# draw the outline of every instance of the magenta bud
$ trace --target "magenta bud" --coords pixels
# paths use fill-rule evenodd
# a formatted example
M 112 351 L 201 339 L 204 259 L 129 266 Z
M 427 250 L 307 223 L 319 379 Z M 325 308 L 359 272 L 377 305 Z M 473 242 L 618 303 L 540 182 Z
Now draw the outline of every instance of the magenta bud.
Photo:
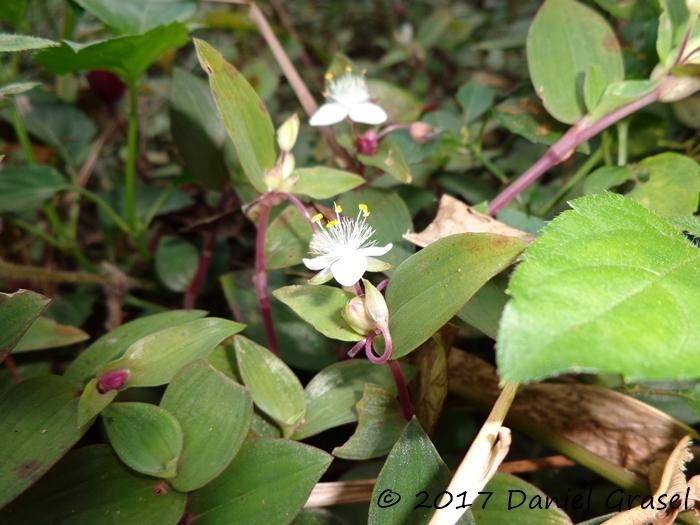
M 365 155 L 373 155 L 377 152 L 379 139 L 377 132 L 373 130 L 368 130 L 363 134 L 356 138 L 355 145 L 358 153 Z
M 102 394 L 112 390 L 117 390 L 121 388 L 127 380 L 129 373 L 127 370 L 120 369 L 118 370 L 112 370 L 104 373 L 97 378 L 97 390 Z
M 86 77 L 93 92 L 101 99 L 105 102 L 111 104 L 116 103 L 123 95 L 127 86 L 117 75 L 108 71 L 94 70 L 87 73 Z

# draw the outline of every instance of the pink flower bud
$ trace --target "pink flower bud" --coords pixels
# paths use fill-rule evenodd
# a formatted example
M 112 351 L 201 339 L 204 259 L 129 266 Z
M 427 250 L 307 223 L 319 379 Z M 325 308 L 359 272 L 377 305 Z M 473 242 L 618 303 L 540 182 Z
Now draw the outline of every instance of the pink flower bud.
M 433 139 L 437 132 L 433 127 L 428 124 L 423 122 L 417 121 L 410 124 L 409 129 L 409 134 L 414 142 L 421 144 L 429 141 Z
M 373 130 L 368 130 L 363 134 L 356 138 L 355 145 L 358 153 L 365 155 L 373 155 L 377 152 L 378 148 L 378 141 L 379 141 L 377 132 Z
M 124 385 L 129 375 L 128 370 L 118 369 L 120 370 L 111 370 L 100 375 L 97 380 L 97 390 L 102 394 L 112 390 L 118 390 Z

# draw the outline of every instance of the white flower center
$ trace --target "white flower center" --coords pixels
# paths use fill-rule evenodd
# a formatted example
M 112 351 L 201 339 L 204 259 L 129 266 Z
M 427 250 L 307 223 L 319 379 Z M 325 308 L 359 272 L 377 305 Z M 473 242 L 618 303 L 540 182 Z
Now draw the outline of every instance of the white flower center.
M 333 101 L 345 106 L 352 106 L 370 101 L 369 91 L 364 77 L 354 75 L 350 73 L 347 73 L 336 80 L 330 81 L 328 87 L 328 98 Z
M 310 251 L 315 255 L 341 257 L 354 253 L 361 249 L 375 246 L 377 241 L 368 241 L 375 233 L 374 228 L 367 223 L 361 211 L 356 219 L 338 216 L 337 221 L 332 221 L 313 235 L 310 245 Z

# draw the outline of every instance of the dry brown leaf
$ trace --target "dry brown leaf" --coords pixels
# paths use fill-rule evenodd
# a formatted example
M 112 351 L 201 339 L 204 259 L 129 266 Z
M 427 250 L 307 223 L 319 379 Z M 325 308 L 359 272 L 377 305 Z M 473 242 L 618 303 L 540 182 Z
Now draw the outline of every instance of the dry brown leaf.
M 443 195 L 440 200 L 436 217 L 421 233 L 408 233 L 404 235 L 405 239 L 419 246 L 424 247 L 444 237 L 459 233 L 490 233 L 519 238 L 530 243 L 534 238 L 528 233 L 511 227 L 487 215 L 478 212 L 466 204 L 455 198 L 448 195 Z

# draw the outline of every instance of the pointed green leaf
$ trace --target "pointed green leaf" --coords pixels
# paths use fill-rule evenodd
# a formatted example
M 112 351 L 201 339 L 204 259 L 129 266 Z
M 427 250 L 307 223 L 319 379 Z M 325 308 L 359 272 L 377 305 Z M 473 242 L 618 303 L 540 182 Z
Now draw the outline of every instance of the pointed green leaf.
M 134 402 L 113 403 L 101 413 L 108 438 L 117 455 L 128 466 L 140 473 L 163 478 L 171 478 L 175 476 L 178 462 L 183 446 L 183 432 L 177 419 L 166 410 L 151 404 Z
M 59 43 L 51 40 L 27 35 L 18 34 L 0 33 L 0 52 L 15 52 L 29 50 L 36 50 L 59 45 Z
M 324 335 L 330 338 L 345 341 L 359 341 L 363 337 L 353 331 L 342 317 L 341 312 L 353 295 L 339 288 L 321 285 L 292 285 L 277 289 L 272 293 L 276 298 L 291 308 L 294 312 Z
M 137 474 L 120 462 L 108 445 L 95 445 L 80 448 L 71 452 L 34 486 L 9 506 L 0 511 L 0 522 L 8 523 L 40 525 L 71 524 L 96 524 L 116 521 L 121 525 L 142 525 L 146 523 L 176 525 L 185 510 L 186 496 L 180 492 L 170 489 L 160 480 Z
M 14 83 L 7 84 L 0 87 L 0 100 L 4 97 L 8 97 L 24 93 L 29 91 L 42 84 L 38 82 L 12 82 Z
M 700 360 L 696 351 L 700 346 L 700 334 L 691 320 L 700 318 L 700 296 L 697 285 L 700 280 L 700 250 L 670 224 L 633 201 L 615 194 L 585 196 L 570 203 L 573 209 L 562 214 L 546 226 L 542 235 L 528 248 L 509 285 L 510 300 L 502 317 L 498 342 L 497 362 L 502 381 L 532 381 L 567 372 L 613 373 L 636 379 L 670 379 L 693 378 L 700 375 Z
M 469 123 L 479 118 L 492 106 L 495 96 L 495 92 L 493 88 L 471 80 L 460 87 L 456 94 L 456 98 L 463 110 L 466 123 Z
M 333 455 L 344 459 L 361 460 L 380 457 L 388 453 L 402 432 L 408 422 L 401 416 L 395 394 L 373 383 L 365 383 L 362 397 L 356 406 L 358 418 L 358 424 L 354 433 L 343 445 L 333 450 Z
M 195 360 L 205 357 L 220 343 L 225 339 L 243 330 L 244 325 L 221 318 L 205 318 L 192 321 L 158 331 L 140 339 L 129 347 L 122 358 L 104 365 L 100 373 L 112 370 L 124 369 L 130 372 L 124 387 L 155 386 L 168 383 L 180 369 Z
M 444 463 L 418 421 L 414 417 L 406 426 L 398 440 L 393 447 L 377 479 L 371 498 L 372 502 L 382 501 L 393 493 L 406 496 L 412 495 L 419 491 L 426 491 L 432 495 L 444 490 L 450 479 L 450 471 Z M 403 501 L 399 500 L 398 504 L 389 506 L 370 504 L 368 524 L 373 525 L 396 523 L 427 524 L 434 512 L 432 508 L 414 508 L 415 502 L 414 498 L 405 497 Z
M 8 167 L 0 170 L 0 212 L 18 212 L 36 209 L 58 192 L 67 189 L 68 185 L 62 175 L 54 169 L 48 166 L 23 166 L 19 167 Z
M 209 525 L 227 523 L 264 523 L 268 525 L 287 525 L 304 505 L 313 487 L 330 464 L 332 457 L 319 449 L 292 441 L 277 439 L 258 439 L 245 443 L 231 464 L 224 473 L 211 483 L 190 495 L 188 506 L 189 517 L 199 525 Z
M 659 86 L 660 82 L 651 80 L 627 80 L 623 81 L 608 83 L 595 105 L 590 106 L 590 119 L 598 119 L 605 115 L 650 93 Z
M 457 234 L 440 239 L 414 255 L 399 266 L 393 275 L 386 292 L 386 298 L 390 313 L 390 328 L 393 340 L 395 358 L 404 356 L 416 348 L 451 319 L 468 300 L 490 279 L 509 265 L 525 247 L 526 243 L 520 239 L 491 234 Z
M 318 166 L 307 168 L 299 168 L 293 172 L 292 177 L 299 177 L 293 188 L 293 193 L 309 196 L 314 199 L 327 199 L 349 191 L 365 183 L 365 179 L 354 173 L 322 166 Z
M 378 150 L 372 155 L 357 154 L 357 159 L 366 166 L 370 166 L 375 167 L 392 176 L 399 181 L 405 183 L 410 183 L 412 179 L 412 174 L 400 148 L 388 137 L 380 142 Z
M 28 379 L 16 385 L 0 398 L 0 481 L 0 508 L 35 482 L 53 466 L 81 437 L 85 429 L 79 429 L 76 420 L 78 397 L 76 390 L 64 379 L 58 376 L 41 376 Z
M 505 292 L 507 285 L 507 279 L 501 276 L 498 276 L 488 282 L 474 294 L 470 300 L 458 311 L 457 316 L 492 339 L 496 341 L 500 319 L 508 297 Z
M 40 317 L 32 324 L 24 335 L 17 344 L 13 353 L 19 353 L 53 348 L 71 345 L 88 339 L 89 335 L 79 328 L 73 326 L 61 325 L 52 319 L 44 317 Z
M 142 317 L 128 322 L 107 333 L 95 341 L 72 362 L 65 373 L 65 377 L 77 386 L 82 387 L 84 383 L 94 376 L 97 370 L 107 363 L 120 357 L 132 344 L 146 336 L 165 328 L 179 325 L 203 317 L 207 311 L 199 310 L 174 310 Z
M 85 386 L 79 400 L 78 407 L 78 419 L 77 423 L 80 428 L 88 424 L 108 406 L 116 397 L 119 392 L 118 390 L 110 390 L 104 393 L 100 392 L 97 387 L 97 379 L 93 377 Z
M 120 0 L 116 2 L 112 0 L 76 0 L 77 4 L 100 20 L 119 34 L 140 34 L 154 28 L 174 22 L 184 22 L 196 12 L 197 0 L 149 0 L 145 2 L 141 0 Z
M 218 51 L 202 40 L 194 39 L 194 43 L 201 66 L 209 76 L 211 91 L 223 124 L 235 146 L 241 166 L 253 186 L 259 191 L 266 191 L 266 186 L 263 180 L 264 173 L 273 167 L 276 161 L 276 148 L 274 128 L 267 110 L 255 91 L 237 69 L 225 60 Z
M 177 469 L 177 474 L 170 482 L 177 489 L 183 492 L 188 492 L 202 487 L 215 478 L 227 467 L 238 451 L 248 433 L 253 413 L 253 405 L 249 394 L 244 388 L 228 378 L 205 361 L 200 360 L 192 363 L 175 376 L 168 386 L 159 405 L 177 418 L 183 431 L 184 445 Z
M 10 294 L 0 292 L 0 362 L 2 362 L 33 323 L 47 306 L 50 301 L 47 297 L 29 290 L 20 290 Z
M 303 388 L 297 377 L 284 362 L 265 348 L 242 336 L 235 336 L 234 344 L 239 371 L 244 383 L 249 390 L 256 406 L 281 425 L 286 434 L 291 434 L 304 416 L 305 412 L 305 400 Z
M 538 11 L 530 27 L 527 40 L 527 57 L 532 82 L 536 92 L 551 115 L 562 122 L 572 124 L 586 113 L 583 97 L 583 83 L 590 66 L 595 65 L 601 72 L 605 85 L 624 79 L 622 54 L 615 34 L 604 18 L 594 10 L 574 0 L 546 0 Z

